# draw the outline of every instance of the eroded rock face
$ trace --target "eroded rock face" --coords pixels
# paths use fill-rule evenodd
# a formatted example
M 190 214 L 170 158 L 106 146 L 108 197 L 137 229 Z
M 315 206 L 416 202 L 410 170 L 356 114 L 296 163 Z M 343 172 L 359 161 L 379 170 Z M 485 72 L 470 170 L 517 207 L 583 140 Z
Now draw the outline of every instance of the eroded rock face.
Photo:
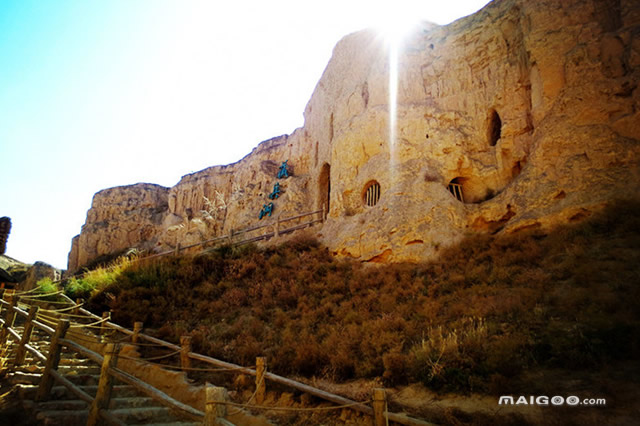
M 433 256 L 439 248 L 459 240 L 466 231 L 509 232 L 525 227 L 546 226 L 582 217 L 613 198 L 638 196 L 639 113 L 638 2 L 566 1 L 496 1 L 476 14 L 445 27 L 419 29 L 412 34 L 398 56 L 397 112 L 394 116 L 388 102 L 389 56 L 373 33 L 354 34 L 341 41 L 331 61 L 307 109 L 307 124 L 323 125 L 314 114 L 317 109 L 334 108 L 323 116 L 331 118 L 330 126 L 332 181 L 330 221 L 321 232 L 335 252 L 369 261 L 421 260 Z M 370 180 L 380 183 L 381 195 L 378 204 L 368 208 L 362 198 Z M 457 185 L 463 203 L 447 191 L 450 182 Z
M 23 281 L 22 280 L 16 288 L 20 291 L 29 291 L 36 287 L 38 282 L 43 279 L 48 278 L 53 281 L 58 281 L 61 277 L 62 271 L 46 263 L 38 261 L 36 262 L 29 268 Z
M 169 188 L 151 184 L 142 183 L 134 185 L 118 187 L 102 190 L 94 195 L 91 209 L 87 212 L 87 219 L 82 228 L 81 234 L 73 239 L 68 265 L 69 271 L 74 271 L 100 256 L 125 250 L 132 247 L 137 247 L 147 250 L 151 250 L 156 246 L 158 237 L 163 230 L 162 225 L 167 213 Z
M 305 110 L 305 126 L 292 134 L 263 142 L 238 164 L 212 167 L 187 176 L 157 200 L 155 215 L 132 218 L 123 202 L 94 203 L 80 237 L 72 247 L 70 270 L 111 249 L 133 246 L 167 248 L 198 241 L 257 223 L 257 214 L 272 189 L 280 162 L 288 159 L 295 176 L 283 181 L 283 196 L 276 203 L 276 213 L 286 217 L 329 205 L 328 221 L 316 228 L 319 237 L 336 254 L 373 262 L 418 261 L 437 255 L 438 248 L 455 243 L 467 232 L 511 232 L 530 227 L 544 227 L 585 217 L 614 198 L 638 197 L 640 141 L 640 6 L 633 0 L 545 0 L 530 2 L 519 0 L 496 0 L 476 14 L 443 27 L 427 24 L 413 30 L 397 53 L 397 61 L 390 58 L 390 49 L 375 31 L 362 31 L 341 39 Z M 390 92 L 397 84 L 396 104 L 390 103 Z M 397 72 L 397 83 L 389 80 Z

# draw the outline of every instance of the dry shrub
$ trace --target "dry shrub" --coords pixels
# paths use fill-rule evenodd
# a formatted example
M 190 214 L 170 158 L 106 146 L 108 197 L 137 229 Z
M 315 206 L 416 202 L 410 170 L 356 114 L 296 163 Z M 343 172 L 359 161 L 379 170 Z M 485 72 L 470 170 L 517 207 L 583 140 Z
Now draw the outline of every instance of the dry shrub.
M 456 388 L 460 386 L 464 387 L 468 380 L 469 372 L 477 367 L 478 362 L 486 351 L 485 342 L 488 334 L 484 318 L 464 318 L 457 326 L 445 328 L 441 326 L 429 328 L 421 343 L 412 349 L 412 353 L 414 360 L 414 375 L 421 379 L 424 384 L 439 388 L 445 385 Z M 455 383 L 449 383 L 452 379 Z
M 283 375 L 302 374 L 308 377 L 321 375 L 337 380 L 382 377 L 387 384 L 421 382 L 434 389 L 492 392 L 523 379 L 522 371 L 536 367 L 589 368 L 611 361 L 639 358 L 640 314 L 637 308 L 640 290 L 636 284 L 640 275 L 640 202 L 623 202 L 581 223 L 560 227 L 543 235 L 540 231 L 525 231 L 512 235 L 472 235 L 456 246 L 442 249 L 440 258 L 430 263 L 363 266 L 360 262 L 333 259 L 317 241 L 304 237 L 269 249 L 222 247 L 200 256 L 162 259 L 155 262 L 132 264 L 91 300 L 96 313 L 111 308 L 116 321 L 132 327 L 133 321 L 143 321 L 147 329 L 159 328 L 158 334 L 176 343 L 182 333 L 192 334 L 197 350 L 240 364 L 253 366 L 256 356 L 267 355 L 270 370 Z

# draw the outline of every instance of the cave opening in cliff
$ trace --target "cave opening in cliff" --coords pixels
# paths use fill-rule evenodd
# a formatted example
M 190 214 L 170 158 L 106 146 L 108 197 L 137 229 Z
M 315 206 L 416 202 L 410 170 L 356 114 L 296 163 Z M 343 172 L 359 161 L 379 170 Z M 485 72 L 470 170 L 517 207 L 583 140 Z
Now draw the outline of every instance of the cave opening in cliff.
M 324 208 L 324 213 L 328 214 L 330 207 L 330 194 L 331 190 L 330 175 L 330 166 L 328 163 L 324 163 L 321 169 L 319 177 L 319 197 L 318 208 L 320 209 Z
M 495 146 L 501 137 L 502 121 L 498 113 L 495 109 L 491 109 L 489 116 L 489 120 L 487 132 L 488 140 L 490 146 Z
M 365 186 L 363 193 L 363 201 L 366 206 L 371 207 L 375 206 L 378 202 L 380 198 L 381 193 L 381 189 L 380 185 L 377 181 L 373 180 L 368 182 Z

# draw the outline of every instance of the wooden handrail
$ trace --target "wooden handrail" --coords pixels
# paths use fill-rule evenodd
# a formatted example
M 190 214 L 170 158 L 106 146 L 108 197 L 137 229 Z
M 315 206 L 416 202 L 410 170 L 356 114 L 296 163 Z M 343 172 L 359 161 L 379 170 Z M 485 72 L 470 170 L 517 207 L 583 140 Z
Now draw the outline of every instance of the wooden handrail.
M 73 341 L 65 338 L 59 340 L 60 344 L 81 354 L 85 356 L 100 365 L 103 361 L 103 356 Z
M 281 224 L 283 222 L 294 220 L 299 218 L 316 214 L 321 213 L 322 213 L 322 210 L 318 210 L 316 211 L 310 212 L 287 218 L 280 219 Z
M 203 355 L 191 352 L 189 352 L 189 357 L 195 360 L 202 361 L 221 368 L 227 368 L 225 369 L 235 370 L 240 373 L 245 374 L 256 376 L 256 370 L 246 367 L 213 358 Z
M 133 386 L 137 389 L 149 395 L 154 399 L 166 406 L 185 413 L 191 420 L 201 421 L 204 417 L 204 413 L 174 399 L 162 392 L 143 382 L 135 377 L 116 368 L 109 368 L 108 373 L 114 377 Z M 51 379 L 60 383 L 80 399 L 89 404 L 93 404 L 94 398 L 89 395 L 58 372 L 55 366 L 48 371 Z M 61 337 L 56 340 L 58 345 L 79 353 L 96 363 L 100 363 L 104 360 L 103 356 L 67 338 Z M 120 426 L 126 425 L 106 409 L 101 409 L 99 415 L 110 424 Z M 30 352 L 42 362 L 51 363 L 49 359 L 29 344 L 24 344 L 25 349 Z M 22 337 L 17 331 L 10 327 L 4 327 L 8 336 L 18 341 L 22 341 Z M 47 326 L 36 321 L 32 321 L 35 326 L 55 333 L 56 331 Z M 9 305 L 9 310 L 15 314 L 27 314 L 19 308 Z M 125 331 L 129 331 L 115 324 L 108 324 Z M 6 326 L 6 321 L 0 317 L 0 323 Z M 0 299 L 0 305 L 8 303 Z
M 233 233 L 233 236 L 238 235 L 245 233 L 247 233 L 260 229 L 270 226 L 270 224 L 260 224 L 262 225 L 258 225 L 251 227 L 247 228 L 236 231 L 234 229 Z
M 22 340 L 21 339 L 21 337 L 16 331 L 9 327 L 7 327 L 7 331 L 12 337 L 18 341 Z
M 172 408 L 180 410 L 196 421 L 201 421 L 204 416 L 204 413 L 178 401 L 127 373 L 116 368 L 110 368 L 109 373 L 120 380 L 130 384 L 159 402 Z M 373 415 L 373 409 L 368 406 L 338 395 L 330 393 L 300 382 L 267 372 L 264 377 L 277 383 L 291 387 L 295 389 L 340 405 L 350 405 L 352 409 L 356 410 L 368 415 Z M 240 373 L 255 376 L 256 370 L 192 352 L 187 352 L 188 357 L 197 360 L 219 367 L 236 370 Z M 404 414 L 386 412 L 386 417 L 390 420 L 404 425 L 417 426 L 432 426 L 432 423 L 409 417 Z M 101 364 L 102 356 L 78 344 L 67 339 L 61 339 L 60 343 L 79 352 L 97 362 Z M 177 351 L 181 350 L 181 346 L 173 344 L 143 333 L 137 333 L 138 338 Z M 322 219 L 317 219 L 279 231 L 280 234 L 294 231 L 322 221 Z M 107 321 L 103 324 L 109 327 L 128 335 L 134 335 L 133 331 L 114 323 Z M 269 233 L 234 244 L 240 244 L 261 239 L 273 237 L 275 233 Z M 79 312 L 98 320 L 102 318 L 83 308 L 79 308 Z M 311 214 L 323 213 L 321 210 L 287 219 L 291 220 Z M 45 327 L 53 334 L 54 330 L 39 323 L 40 328 Z M 61 296 L 70 302 L 75 303 L 65 295 Z M 19 315 L 28 315 L 17 307 L 14 309 L 22 311 Z M 1 303 L 6 305 L 9 303 L 0 299 Z M 263 225 L 258 228 L 266 227 L 271 225 Z M 233 234 L 244 233 L 241 231 Z
M 88 394 L 74 384 L 63 376 L 56 370 L 52 370 L 51 373 L 56 381 L 60 383 L 80 399 L 90 404 L 92 403 L 93 397 Z
M 234 244 L 239 246 L 241 245 L 259 241 L 267 239 L 274 237 L 275 233 L 271 232 L 272 233 L 262 234 L 260 235 L 252 238 L 240 241 Z
M 147 335 L 143 333 L 139 333 L 138 336 L 152 343 L 162 345 L 166 347 L 175 351 L 177 351 L 181 350 L 181 346 L 170 343 L 154 337 Z
M 60 383 L 80 399 L 90 405 L 92 404 L 94 398 L 85 392 L 63 376 L 55 370 L 52 370 L 51 373 L 55 380 Z M 102 418 L 106 420 L 113 425 L 122 426 L 126 426 L 126 423 L 121 421 L 111 413 L 103 409 L 99 413 Z
M 204 413 L 188 405 L 182 403 L 172 398 L 163 392 L 143 382 L 134 376 L 116 368 L 111 367 L 109 370 L 109 374 L 118 379 L 133 386 L 137 389 L 145 393 L 155 400 L 162 404 L 185 413 L 191 418 L 196 421 L 201 421 L 204 417 Z
M 351 405 L 353 409 L 368 415 L 373 415 L 373 409 L 368 406 L 338 395 L 330 393 L 303 383 L 268 372 L 266 372 L 265 378 L 277 383 L 291 387 L 295 389 L 340 405 Z M 193 359 L 208 363 L 217 367 L 236 370 L 240 373 L 255 376 L 256 370 L 189 351 L 188 356 Z M 434 425 L 432 423 L 409 417 L 403 414 L 393 413 L 387 413 L 388 419 L 404 425 L 417 426 L 423 426 Z M 175 351 L 179 351 L 181 346 L 153 337 L 143 333 L 139 333 L 138 337 L 152 343 L 160 345 Z M 134 332 L 116 324 L 106 322 L 107 325 L 132 336 Z M 94 314 L 81 308 L 81 311 L 97 319 L 102 318 Z
M 271 373 L 267 372 L 264 377 L 276 383 L 283 384 L 294 388 L 301 391 L 341 405 L 352 405 L 350 408 L 354 409 L 369 415 L 373 415 L 373 409 L 368 406 L 338 395 L 333 394 L 311 386 Z
M 36 327 L 46 332 L 47 334 L 52 335 L 55 333 L 55 330 L 51 327 L 36 320 L 34 320 L 33 323 Z
M 230 234 L 203 241 L 179 248 L 180 250 L 187 249 L 211 243 L 211 242 L 229 240 L 235 236 L 253 231 L 270 226 L 275 226 L 275 223 L 269 223 L 239 230 L 231 230 Z M 278 219 L 280 223 L 316 214 L 321 214 L 323 219 L 313 220 L 306 223 L 309 225 L 316 223 L 323 223 L 325 210 L 321 209 L 286 218 L 280 218 Z M 156 253 L 151 255 L 136 259 L 136 261 L 142 261 L 175 253 L 176 249 L 172 249 L 160 253 Z M 233 244 L 238 245 L 245 244 L 270 238 L 273 236 L 273 232 L 267 235 L 257 239 L 250 239 L 241 241 Z M 53 283 L 59 283 L 68 280 L 68 278 L 64 278 L 57 280 L 51 282 Z M 279 233 L 287 233 L 292 230 L 284 230 Z M 295 228 L 299 230 L 303 228 Z
M 28 344 L 26 344 L 25 347 L 26 350 L 30 352 L 37 358 L 41 361 L 44 362 L 46 362 L 46 356 L 44 355 L 35 348 Z

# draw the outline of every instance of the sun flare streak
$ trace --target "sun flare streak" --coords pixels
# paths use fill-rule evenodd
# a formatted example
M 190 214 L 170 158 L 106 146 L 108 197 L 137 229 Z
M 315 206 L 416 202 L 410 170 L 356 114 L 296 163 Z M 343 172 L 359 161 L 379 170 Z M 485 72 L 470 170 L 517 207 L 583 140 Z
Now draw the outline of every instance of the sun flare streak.
M 395 160 L 395 149 L 397 129 L 397 106 L 398 84 L 398 51 L 399 47 L 398 43 L 391 42 L 389 48 L 389 80 L 388 84 L 389 92 L 389 143 L 391 164 L 393 164 Z
M 383 41 L 387 56 L 388 84 L 388 144 L 390 165 L 393 169 L 396 159 L 396 146 L 398 138 L 398 104 L 400 69 L 400 57 L 404 45 L 408 40 L 409 36 L 420 24 L 415 15 L 417 5 L 401 3 L 385 8 L 378 18 L 377 29 Z

